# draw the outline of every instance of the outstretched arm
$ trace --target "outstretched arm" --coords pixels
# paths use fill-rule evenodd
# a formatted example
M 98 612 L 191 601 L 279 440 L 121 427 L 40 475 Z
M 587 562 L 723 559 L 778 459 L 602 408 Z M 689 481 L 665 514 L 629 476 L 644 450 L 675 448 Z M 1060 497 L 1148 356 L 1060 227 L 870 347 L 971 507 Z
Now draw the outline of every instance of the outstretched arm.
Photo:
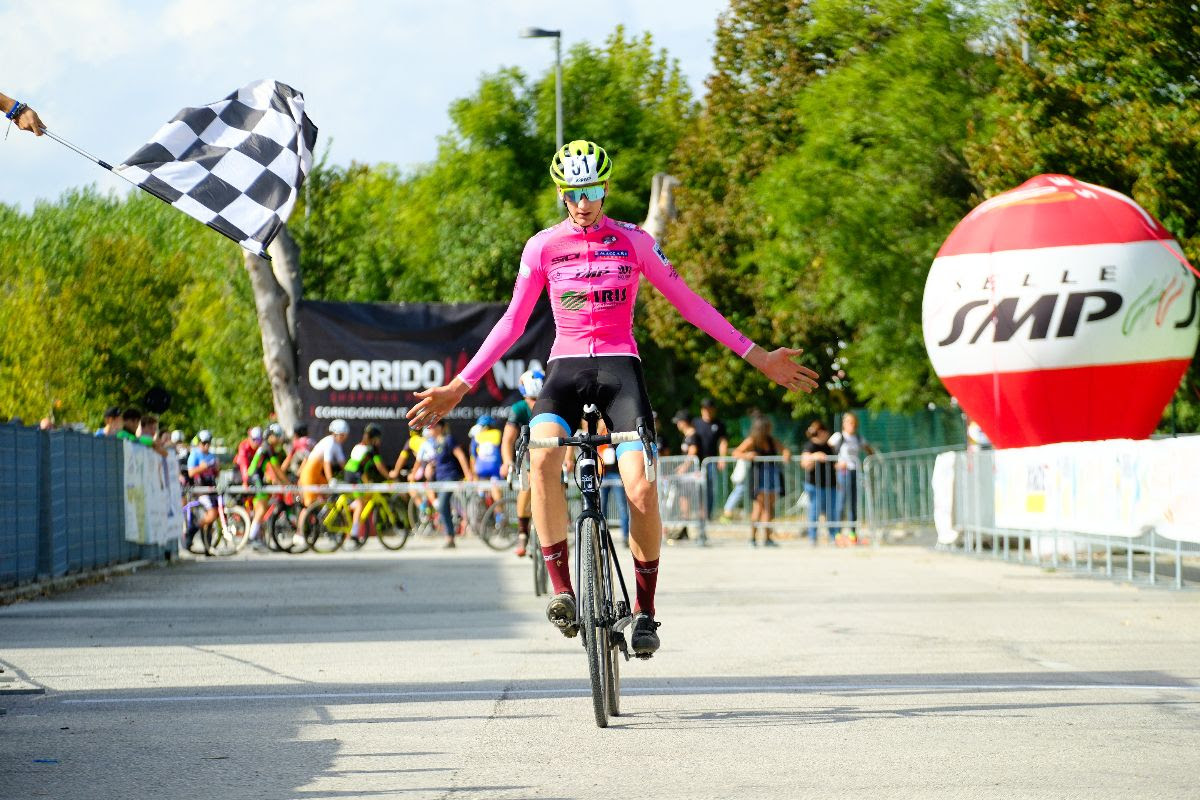
M 516 341 L 524 331 L 529 318 L 546 282 L 544 273 L 537 267 L 537 246 L 534 239 L 527 244 L 522 259 L 512 299 L 505 313 L 493 328 L 478 351 L 461 373 L 448 384 L 414 394 L 420 400 L 409 409 L 407 416 L 410 426 L 418 429 L 427 427 L 438 419 L 442 418 L 458 404 L 471 388 Z
M 731 349 L 772 381 L 792 391 L 812 392 L 817 386 L 817 372 L 792 360 L 804 351 L 799 349 L 779 348 L 769 352 L 752 342 L 732 325 L 714 308 L 687 285 L 651 238 L 647 236 L 649 244 L 641 259 L 647 279 L 678 309 L 685 319 Z

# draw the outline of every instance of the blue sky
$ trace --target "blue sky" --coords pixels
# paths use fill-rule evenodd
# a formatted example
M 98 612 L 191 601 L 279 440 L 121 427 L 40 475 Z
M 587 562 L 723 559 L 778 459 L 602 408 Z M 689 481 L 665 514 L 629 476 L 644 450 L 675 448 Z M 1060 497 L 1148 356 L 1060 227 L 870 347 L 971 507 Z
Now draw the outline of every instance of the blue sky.
M 310 116 L 319 127 L 322 150 L 332 137 L 331 162 L 390 162 L 409 167 L 434 158 L 437 137 L 449 128 L 447 109 L 451 101 L 471 93 L 482 74 L 513 65 L 534 76 L 553 65 L 553 40 L 518 39 L 517 30 L 531 25 L 563 31 L 564 51 L 581 40 L 599 45 L 618 23 L 634 33 L 646 31 L 679 62 L 699 98 L 710 69 L 716 17 L 727 6 L 726 0 L 617 1 L 576 5 L 538 0 L 383 2 L 376 0 L 311 0 L 244 2 L 233 0 L 172 0 L 160 3 L 129 0 L 8 0 L 0 6 L 0 91 L 35 106 L 50 130 L 113 164 L 130 155 L 182 107 L 209 103 L 258 78 L 276 78 L 304 92 Z M 0 144 L 0 201 L 29 210 L 38 199 L 56 199 L 65 189 L 95 183 L 104 190 L 126 191 L 126 183 L 57 144 L 13 130 Z

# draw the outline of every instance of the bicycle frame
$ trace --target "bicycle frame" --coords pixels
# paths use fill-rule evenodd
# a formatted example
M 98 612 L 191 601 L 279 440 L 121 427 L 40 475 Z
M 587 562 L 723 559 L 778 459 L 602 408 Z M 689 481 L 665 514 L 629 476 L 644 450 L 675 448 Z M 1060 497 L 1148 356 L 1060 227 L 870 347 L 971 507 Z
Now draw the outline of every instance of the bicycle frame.
M 581 494 L 583 508 L 575 520 L 576 542 L 583 542 L 582 527 L 588 519 L 594 521 L 599 532 L 598 543 L 600 551 L 599 559 L 602 575 L 602 583 L 605 588 L 603 616 L 598 623 L 609 628 L 616 637 L 616 641 L 627 661 L 630 657 L 622 630 L 632 622 L 631 604 L 627 588 L 619 562 L 616 555 L 607 522 L 600 508 L 600 477 L 597 467 L 599 456 L 594 446 L 587 443 L 579 444 L 580 453 L 576 460 L 575 480 Z M 583 576 L 582 546 L 576 546 L 574 554 L 575 575 Z M 613 602 L 613 566 L 624 602 Z

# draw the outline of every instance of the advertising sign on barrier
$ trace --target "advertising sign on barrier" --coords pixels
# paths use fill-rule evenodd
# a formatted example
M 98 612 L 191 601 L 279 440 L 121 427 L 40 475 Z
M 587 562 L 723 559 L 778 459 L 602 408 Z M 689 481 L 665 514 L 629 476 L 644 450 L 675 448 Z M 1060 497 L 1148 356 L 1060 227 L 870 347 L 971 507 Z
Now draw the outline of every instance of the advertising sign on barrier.
M 180 537 L 182 529 L 182 501 L 177 462 L 174 458 L 164 458 L 149 448 L 126 441 L 124 445 L 124 490 L 126 525 L 125 540 L 142 544 L 167 544 Z
M 995 525 L 1002 529 L 1076 532 L 1112 536 L 1137 537 L 1153 529 L 1156 534 L 1183 541 L 1200 542 L 1200 496 L 1192 485 L 1200 459 L 1200 436 L 1165 440 L 1118 440 L 1066 443 L 995 452 Z

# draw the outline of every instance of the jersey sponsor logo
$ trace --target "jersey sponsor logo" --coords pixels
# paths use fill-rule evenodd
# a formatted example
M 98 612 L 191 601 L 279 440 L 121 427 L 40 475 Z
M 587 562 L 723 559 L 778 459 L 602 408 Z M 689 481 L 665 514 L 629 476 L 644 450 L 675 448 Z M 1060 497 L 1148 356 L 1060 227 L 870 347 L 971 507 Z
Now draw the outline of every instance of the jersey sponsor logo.
M 580 252 L 573 252 L 554 257 L 550 261 L 551 264 L 560 264 L 580 257 Z
M 670 267 L 671 263 L 662 251 L 660 246 L 656 243 L 653 248 L 654 253 L 656 254 L 664 265 Z
M 632 223 L 614 220 L 611 220 L 614 224 L 622 228 L 629 230 L 637 230 L 638 226 Z
M 629 250 L 598 250 L 594 252 L 594 256 L 600 258 L 629 258 Z
M 618 264 L 618 276 L 622 278 L 627 278 L 631 276 L 632 270 L 632 265 L 628 264 Z
M 607 245 L 617 242 L 618 238 L 616 235 L 610 235 L 605 236 L 602 240 L 602 244 Z
M 587 300 L 586 293 L 574 291 L 566 291 L 560 297 L 560 306 L 567 311 L 578 311 L 583 308 Z
M 528 265 L 521 261 L 518 272 L 519 272 L 519 276 L 527 278 L 530 277 L 532 270 Z
M 592 264 L 580 269 L 575 274 L 575 278 L 597 278 L 602 277 L 608 274 L 607 270 L 601 265 Z
M 617 289 L 610 289 L 594 290 L 592 297 L 594 302 L 599 305 L 611 305 L 625 302 L 628 296 L 628 288 L 625 287 Z

